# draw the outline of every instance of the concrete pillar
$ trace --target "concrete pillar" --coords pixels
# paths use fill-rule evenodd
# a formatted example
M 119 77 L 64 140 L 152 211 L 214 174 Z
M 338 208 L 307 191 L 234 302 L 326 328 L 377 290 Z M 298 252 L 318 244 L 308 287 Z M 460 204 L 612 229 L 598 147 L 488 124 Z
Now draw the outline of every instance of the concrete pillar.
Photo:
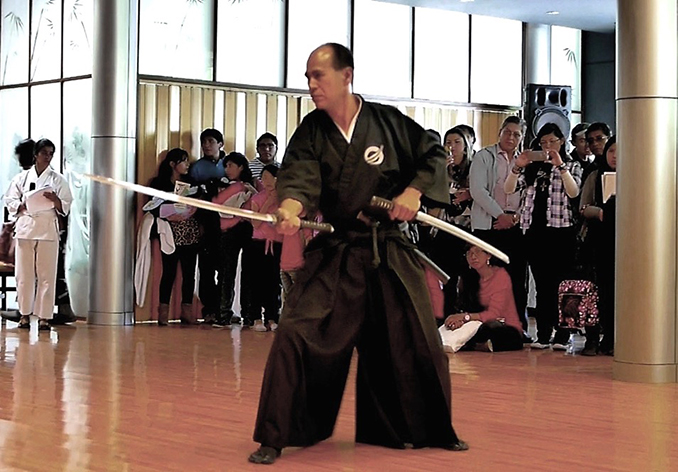
M 551 84 L 551 25 L 527 23 L 524 27 L 524 86 L 531 83 L 538 84 Z
M 676 214 L 677 210 L 676 173 L 676 124 L 678 92 L 678 0 L 618 0 L 617 43 L 617 110 L 618 124 L 616 287 L 616 340 L 613 378 L 620 380 L 653 383 L 677 382 L 676 265 Z
M 92 146 L 93 152 L 92 173 L 134 182 L 135 173 L 137 90 L 137 32 L 138 0 L 95 0 L 94 8 Z M 133 271 L 134 217 L 133 194 L 123 190 L 93 183 L 91 195 L 90 290 L 90 310 L 87 321 L 91 324 L 108 325 L 125 325 L 134 323 L 133 300 Z

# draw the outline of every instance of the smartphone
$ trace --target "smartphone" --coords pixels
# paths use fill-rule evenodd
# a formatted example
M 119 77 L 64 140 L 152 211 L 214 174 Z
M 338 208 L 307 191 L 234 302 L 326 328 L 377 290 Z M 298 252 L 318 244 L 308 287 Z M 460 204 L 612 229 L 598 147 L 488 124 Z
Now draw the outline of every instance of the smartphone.
M 533 162 L 536 161 L 544 161 L 548 160 L 548 154 L 544 151 L 528 151 L 528 152 L 527 156 L 529 160 Z

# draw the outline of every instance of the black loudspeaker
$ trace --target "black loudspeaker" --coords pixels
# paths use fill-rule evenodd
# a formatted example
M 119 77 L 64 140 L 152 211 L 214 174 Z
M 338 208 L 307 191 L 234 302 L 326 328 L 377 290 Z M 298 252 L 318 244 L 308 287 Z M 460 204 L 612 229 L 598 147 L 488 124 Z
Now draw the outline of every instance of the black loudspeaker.
M 527 126 L 527 135 L 523 145 L 526 149 L 536 136 L 542 126 L 547 123 L 552 122 L 558 125 L 566 139 L 569 138 L 570 128 L 571 106 L 571 86 L 566 86 L 550 85 L 528 84 L 525 93 L 524 115 Z

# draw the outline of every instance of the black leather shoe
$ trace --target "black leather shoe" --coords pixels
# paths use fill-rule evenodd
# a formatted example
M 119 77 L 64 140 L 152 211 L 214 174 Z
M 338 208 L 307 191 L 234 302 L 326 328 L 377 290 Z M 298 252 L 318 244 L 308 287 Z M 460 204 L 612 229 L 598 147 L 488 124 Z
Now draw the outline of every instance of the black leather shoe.
M 582 350 L 581 355 L 586 356 L 596 356 L 598 353 L 598 348 L 595 346 L 584 346 L 586 347 Z
M 249 456 L 248 460 L 253 463 L 260 464 L 273 464 L 276 460 L 281 454 L 281 449 L 277 449 L 272 447 L 265 446 L 261 446 L 254 452 Z

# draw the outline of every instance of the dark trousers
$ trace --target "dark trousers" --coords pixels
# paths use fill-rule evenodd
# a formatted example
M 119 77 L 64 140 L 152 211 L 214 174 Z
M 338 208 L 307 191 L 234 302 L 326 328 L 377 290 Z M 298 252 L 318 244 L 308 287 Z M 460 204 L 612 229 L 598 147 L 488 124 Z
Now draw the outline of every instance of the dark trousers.
M 264 318 L 266 322 L 270 321 L 278 323 L 281 302 L 280 298 L 281 294 L 280 259 L 282 244 L 278 242 L 271 243 L 268 254 L 266 251 L 266 241 L 253 239 L 243 248 L 242 261 L 242 277 L 247 293 L 244 303 L 241 294 L 241 305 L 246 317 L 253 321 L 261 319 L 262 307 L 264 311 Z
M 476 344 L 486 343 L 489 339 L 492 343 L 493 352 L 523 350 L 523 334 L 514 327 L 495 320 L 483 323 L 474 337 L 469 340 L 462 348 L 462 350 L 473 350 Z
M 509 256 L 511 262 L 506 267 L 511 279 L 514 298 L 518 315 L 524 330 L 526 331 L 528 326 L 525 312 L 527 304 L 527 261 L 526 246 L 525 239 L 520 228 L 517 225 L 507 230 L 477 230 L 473 232 L 474 235 L 494 246 Z
M 199 244 L 199 255 L 198 259 L 199 279 L 199 296 L 200 300 L 203 305 L 202 314 L 204 318 L 215 317 L 219 312 L 219 304 L 220 294 L 218 284 L 216 280 L 220 257 L 220 240 L 219 215 L 213 212 L 199 210 L 196 215 L 202 227 L 203 235 Z
M 267 361 L 254 437 L 255 441 L 272 447 L 309 446 L 329 437 L 333 432 L 354 350 L 358 350 L 356 398 L 356 442 L 400 448 L 410 443 L 416 447 L 452 445 L 459 441 L 451 424 L 451 391 L 448 362 L 440 343 L 421 266 L 412 252 L 398 248 L 406 245 L 396 230 L 393 235 L 379 247 L 380 265 L 375 269 L 375 255 L 369 233 L 359 240 L 313 248 L 306 253 L 306 261 L 291 291 Z
M 253 229 L 250 223 L 244 221 L 237 224 L 228 230 L 221 233 L 220 243 L 221 263 L 219 273 L 219 279 L 221 296 L 220 303 L 220 316 L 228 321 L 234 313 L 232 307 L 235 296 L 235 281 L 237 273 L 238 259 L 241 251 L 251 240 L 252 233 Z M 240 289 L 241 299 L 241 307 L 247 306 L 249 302 L 247 299 L 248 294 L 247 281 L 241 278 L 241 285 Z M 246 318 L 246 313 L 241 309 L 242 316 Z
M 563 228 L 537 227 L 528 229 L 525 236 L 526 247 L 528 247 L 527 257 L 535 282 L 537 294 L 537 303 L 536 312 L 538 341 L 545 344 L 549 342 L 553 329 L 558 323 L 558 289 L 560 282 L 573 272 L 575 256 L 575 231 L 573 227 Z M 567 331 L 558 332 L 553 342 L 560 343 L 567 343 Z
M 162 253 L 162 264 L 163 270 L 160 285 L 159 297 L 160 303 L 169 304 L 177 270 L 177 264 L 181 263 L 182 280 L 181 299 L 183 304 L 191 304 L 193 300 L 193 294 L 195 286 L 195 270 L 198 251 L 198 244 L 184 246 L 176 246 L 174 253 L 170 254 Z

